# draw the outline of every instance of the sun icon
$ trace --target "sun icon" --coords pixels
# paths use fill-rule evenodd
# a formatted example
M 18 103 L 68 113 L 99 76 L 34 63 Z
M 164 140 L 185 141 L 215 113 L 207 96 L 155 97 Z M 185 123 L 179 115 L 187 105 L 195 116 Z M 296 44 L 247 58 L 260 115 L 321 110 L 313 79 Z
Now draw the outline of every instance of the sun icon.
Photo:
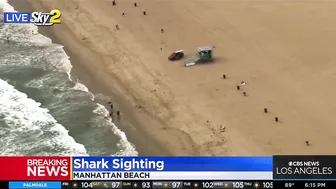
M 259 183 L 255 182 L 257 183 L 254 183 L 254 186 L 256 189 L 260 187 Z

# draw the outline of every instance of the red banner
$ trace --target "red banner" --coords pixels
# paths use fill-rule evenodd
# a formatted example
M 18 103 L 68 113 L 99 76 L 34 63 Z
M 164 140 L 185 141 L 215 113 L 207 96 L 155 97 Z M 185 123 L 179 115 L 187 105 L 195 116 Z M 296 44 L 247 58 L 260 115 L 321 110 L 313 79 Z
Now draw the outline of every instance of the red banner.
M 1 168 L 0 175 L 0 180 L 71 180 L 71 176 L 72 172 L 71 167 L 71 157 L 34 157 L 36 156 L 28 157 L 19 157 L 13 156 L 9 157 L 5 157 L 1 156 L 0 159 L 0 164 Z

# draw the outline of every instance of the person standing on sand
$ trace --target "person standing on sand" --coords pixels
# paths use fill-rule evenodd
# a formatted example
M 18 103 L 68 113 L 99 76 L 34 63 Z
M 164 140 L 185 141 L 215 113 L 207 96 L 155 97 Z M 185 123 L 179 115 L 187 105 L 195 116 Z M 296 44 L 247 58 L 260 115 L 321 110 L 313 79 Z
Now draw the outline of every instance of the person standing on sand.
M 310 146 L 310 142 L 309 141 L 305 141 L 306 145 L 306 146 Z
M 226 131 L 226 127 L 222 125 L 220 125 L 220 130 L 221 132 L 225 132 Z
M 120 111 L 118 109 L 117 114 L 118 118 L 120 118 Z
M 114 106 L 112 102 L 111 101 L 107 103 L 110 104 L 111 112 L 113 112 L 113 110 Z
M 116 5 L 116 1 L 114 0 L 112 2 L 113 7 L 114 6 Z
M 110 114 L 109 114 L 111 118 L 113 115 L 113 110 L 114 106 L 112 102 L 108 102 L 109 105 L 110 103 L 111 111 L 110 109 Z

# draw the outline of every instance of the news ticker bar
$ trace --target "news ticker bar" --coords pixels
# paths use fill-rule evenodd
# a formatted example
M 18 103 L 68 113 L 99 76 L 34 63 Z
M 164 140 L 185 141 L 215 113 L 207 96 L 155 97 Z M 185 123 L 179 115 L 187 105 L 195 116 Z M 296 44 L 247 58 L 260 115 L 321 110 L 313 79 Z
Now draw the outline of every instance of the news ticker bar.
M 1 189 L 6 189 L 4 188 L 13 189 L 83 189 L 213 189 L 281 189 L 287 188 L 296 189 L 325 188 L 336 189 L 336 181 L 314 181 L 308 180 L 294 181 L 285 181 L 259 180 L 257 181 L 105 181 L 83 181 L 79 182 L 73 181 L 43 181 L 45 182 L 39 181 L 19 181 L 11 182 L 1 181 Z

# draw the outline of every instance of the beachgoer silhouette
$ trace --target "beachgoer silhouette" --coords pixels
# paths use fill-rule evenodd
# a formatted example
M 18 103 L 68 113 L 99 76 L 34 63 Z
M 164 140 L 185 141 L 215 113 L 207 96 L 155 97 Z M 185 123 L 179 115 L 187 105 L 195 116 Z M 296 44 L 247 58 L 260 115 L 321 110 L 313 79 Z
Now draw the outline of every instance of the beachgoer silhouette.
M 143 11 L 143 15 L 147 15 L 146 11 Z
M 310 146 L 310 145 L 309 141 L 305 141 L 306 145 L 306 146 Z
M 114 0 L 112 2 L 113 7 L 114 6 L 116 5 L 116 1 Z
M 226 131 L 226 127 L 222 125 L 220 125 L 220 132 L 225 132 Z
M 134 6 L 137 7 L 137 3 L 134 3 Z
M 161 33 L 164 33 L 164 29 L 161 29 Z
M 118 109 L 117 114 L 118 118 L 120 118 L 120 111 Z

